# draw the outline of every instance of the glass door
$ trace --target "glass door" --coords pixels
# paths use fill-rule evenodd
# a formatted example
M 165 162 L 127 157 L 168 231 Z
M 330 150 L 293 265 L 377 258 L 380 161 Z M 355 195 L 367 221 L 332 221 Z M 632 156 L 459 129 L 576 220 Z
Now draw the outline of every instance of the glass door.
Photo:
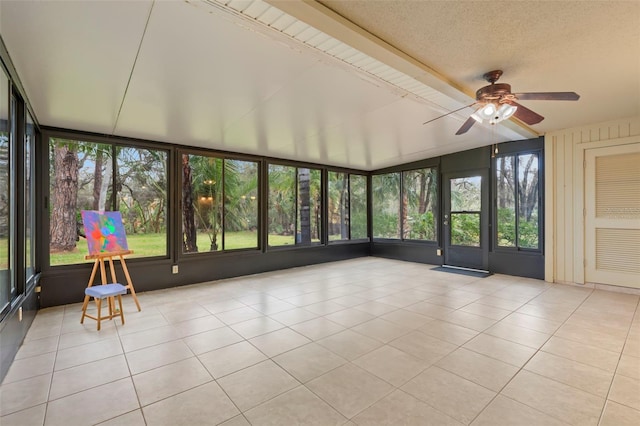
M 446 174 L 444 181 L 444 212 L 443 219 L 444 241 L 444 253 L 445 265 L 459 267 L 482 270 L 488 270 L 488 201 L 487 190 L 488 180 L 487 171 L 481 170 L 468 172 Z

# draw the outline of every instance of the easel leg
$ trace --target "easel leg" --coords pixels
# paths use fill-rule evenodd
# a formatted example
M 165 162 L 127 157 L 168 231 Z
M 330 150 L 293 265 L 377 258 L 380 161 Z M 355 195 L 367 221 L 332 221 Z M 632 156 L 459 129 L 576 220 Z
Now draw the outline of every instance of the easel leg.
M 116 274 L 112 255 L 108 257 L 109 262 L 109 266 L 111 275 L 111 283 L 117 283 L 117 281 Z M 109 298 L 109 305 L 111 316 L 115 312 L 116 308 L 114 299 L 113 298 Z
M 117 296 L 119 305 L 121 321 L 122 325 L 126 324 L 125 323 L 124 315 L 123 314 L 122 301 L 122 297 L 123 296 L 119 295 Z
M 137 307 L 138 311 L 142 311 L 137 297 L 133 286 L 132 282 L 124 257 L 120 254 L 120 259 L 123 270 L 126 278 L 127 284 L 127 288 L 129 289 Z
M 88 282 L 88 286 L 86 287 L 91 287 L 95 278 L 97 271 L 99 262 L 97 258 L 93 266 L 89 281 Z M 85 295 L 82 308 L 83 312 L 83 316 L 81 320 L 81 324 L 84 318 L 84 313 L 86 310 L 91 296 Z
M 107 280 L 105 262 L 103 257 L 99 257 L 101 276 L 102 283 L 103 285 L 108 283 Z M 112 305 L 112 301 L 108 298 L 107 297 L 107 302 L 109 310 L 110 314 L 111 313 L 113 309 Z M 109 257 L 109 260 L 112 273 L 113 275 L 113 266 L 112 259 L 113 258 Z
M 90 296 L 86 295 L 85 297 L 85 301 L 83 305 L 82 314 L 80 323 L 83 324 L 84 319 L 86 315 L 86 311 L 88 303 Z
M 102 284 L 107 284 L 106 271 L 104 262 L 104 258 L 99 258 L 98 260 L 100 264 L 100 267 Z
M 98 298 L 95 298 L 96 303 L 97 307 L 97 330 L 99 331 L 101 328 L 101 310 L 102 300 Z

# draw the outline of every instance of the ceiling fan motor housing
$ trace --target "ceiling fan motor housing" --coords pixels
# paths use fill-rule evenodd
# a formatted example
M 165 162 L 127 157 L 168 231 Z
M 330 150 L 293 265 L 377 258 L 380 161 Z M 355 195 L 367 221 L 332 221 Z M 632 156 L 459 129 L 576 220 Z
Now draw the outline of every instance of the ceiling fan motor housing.
M 485 86 L 481 88 L 476 91 L 476 97 L 477 101 L 484 102 L 498 102 L 506 96 L 511 94 L 511 86 L 506 83 L 496 83 Z

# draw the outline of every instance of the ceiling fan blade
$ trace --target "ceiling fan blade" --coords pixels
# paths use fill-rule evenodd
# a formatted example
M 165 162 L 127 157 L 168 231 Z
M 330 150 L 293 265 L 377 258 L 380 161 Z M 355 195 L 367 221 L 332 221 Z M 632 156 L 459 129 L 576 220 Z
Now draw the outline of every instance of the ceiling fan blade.
M 519 100 L 556 100 L 573 101 L 577 101 L 580 97 L 577 93 L 573 92 L 538 92 L 534 93 L 515 93 L 514 96 Z
M 476 121 L 473 117 L 469 117 L 465 122 L 458 130 L 455 134 L 460 135 L 465 133 L 474 125 Z
M 451 111 L 447 113 L 434 118 L 423 123 L 423 125 L 427 124 L 444 117 L 460 111 L 466 108 L 471 107 L 477 103 L 478 102 L 475 102 L 469 105 L 466 105 L 458 109 Z
M 514 116 L 526 124 L 531 125 L 536 124 L 544 120 L 544 117 L 527 108 L 522 105 L 516 102 L 512 101 L 507 103 L 517 107 L 517 109 L 514 114 Z

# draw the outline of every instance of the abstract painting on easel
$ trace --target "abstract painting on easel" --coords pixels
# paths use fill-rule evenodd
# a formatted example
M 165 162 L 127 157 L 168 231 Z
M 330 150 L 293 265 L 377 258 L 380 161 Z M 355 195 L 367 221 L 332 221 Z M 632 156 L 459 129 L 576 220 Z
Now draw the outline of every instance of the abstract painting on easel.
M 82 210 L 81 214 L 90 255 L 119 252 L 128 250 L 127 242 L 121 215 L 121 213 L 116 211 L 88 211 Z

